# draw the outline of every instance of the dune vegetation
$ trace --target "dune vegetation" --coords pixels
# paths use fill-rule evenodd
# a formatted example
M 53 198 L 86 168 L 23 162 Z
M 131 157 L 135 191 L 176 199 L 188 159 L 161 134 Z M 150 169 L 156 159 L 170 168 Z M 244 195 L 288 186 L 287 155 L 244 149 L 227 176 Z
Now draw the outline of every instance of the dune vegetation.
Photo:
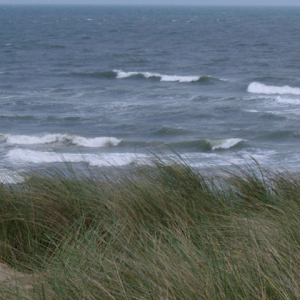
M 73 171 L 72 166 L 67 166 L 68 171 L 48 170 L 42 174 L 33 174 L 20 184 L 3 184 L 0 188 L 0 259 L 5 275 L 0 276 L 0 299 L 62 299 L 66 300 L 115 299 L 159 299 L 163 300 L 182 299 L 300 299 L 300 174 L 265 170 L 254 161 L 252 166 L 227 170 L 213 174 L 204 175 L 184 162 L 164 161 L 154 158 L 153 166 L 137 168 L 130 172 L 119 170 L 109 175 L 91 173 L 87 176 Z

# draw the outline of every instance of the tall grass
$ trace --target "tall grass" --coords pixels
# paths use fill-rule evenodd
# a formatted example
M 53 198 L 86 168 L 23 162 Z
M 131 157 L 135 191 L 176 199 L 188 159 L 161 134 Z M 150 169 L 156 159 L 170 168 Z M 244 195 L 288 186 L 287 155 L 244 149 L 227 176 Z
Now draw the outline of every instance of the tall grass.
M 224 172 L 222 176 L 218 175 L 205 176 L 185 163 L 165 162 L 156 159 L 153 166 L 140 168 L 129 174 L 121 170 L 112 176 L 79 175 L 68 167 L 68 174 L 53 170 L 44 175 L 32 175 L 24 183 L 15 185 L 2 185 L 0 189 L 0 260 L 24 275 L 16 277 L 14 282 L 0 281 L 0 299 L 170 299 L 300 299 L 300 175 L 266 171 L 254 162 L 253 167 L 241 168 Z

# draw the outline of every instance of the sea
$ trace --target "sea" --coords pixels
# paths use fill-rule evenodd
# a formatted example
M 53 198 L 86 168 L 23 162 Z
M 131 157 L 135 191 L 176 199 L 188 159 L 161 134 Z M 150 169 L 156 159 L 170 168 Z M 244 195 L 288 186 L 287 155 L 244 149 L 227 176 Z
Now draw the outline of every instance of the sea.
M 76 168 L 87 167 L 92 169 L 119 168 L 129 168 L 150 164 L 156 159 L 182 159 L 196 168 L 222 168 L 255 164 L 276 170 L 300 171 L 300 7 L 243 7 L 199 6 L 195 7 L 173 6 L 41 6 L 1 5 L 0 13 L 0 181 L 16 181 L 16 175 L 28 170 L 71 164 Z

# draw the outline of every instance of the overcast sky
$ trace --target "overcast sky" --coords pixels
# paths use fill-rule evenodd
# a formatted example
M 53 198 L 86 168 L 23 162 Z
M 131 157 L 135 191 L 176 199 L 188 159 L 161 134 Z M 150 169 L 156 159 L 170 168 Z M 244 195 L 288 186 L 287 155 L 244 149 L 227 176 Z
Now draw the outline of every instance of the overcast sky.
M 300 0 L 0 0 L 0 4 L 78 4 L 88 4 L 107 5 L 111 4 L 116 5 L 180 5 L 251 5 L 286 6 L 300 6 Z

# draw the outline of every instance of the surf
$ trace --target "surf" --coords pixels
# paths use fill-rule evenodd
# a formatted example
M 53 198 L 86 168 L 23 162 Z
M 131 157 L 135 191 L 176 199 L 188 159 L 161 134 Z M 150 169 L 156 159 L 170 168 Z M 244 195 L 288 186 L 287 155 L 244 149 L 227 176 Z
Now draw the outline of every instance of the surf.
M 113 137 L 102 137 L 88 138 L 80 136 L 76 136 L 64 134 L 49 134 L 33 136 L 23 135 L 19 135 L 3 134 L 2 138 L 7 144 L 16 145 L 34 145 L 41 144 L 64 143 L 70 143 L 78 146 L 91 148 L 95 148 L 109 146 L 116 146 L 123 140 Z
M 247 91 L 250 93 L 261 94 L 271 94 L 269 95 L 276 94 L 282 95 L 286 94 L 295 95 L 300 95 L 300 88 L 287 86 L 277 86 L 267 85 L 257 82 L 254 82 L 250 83 L 247 89 Z

